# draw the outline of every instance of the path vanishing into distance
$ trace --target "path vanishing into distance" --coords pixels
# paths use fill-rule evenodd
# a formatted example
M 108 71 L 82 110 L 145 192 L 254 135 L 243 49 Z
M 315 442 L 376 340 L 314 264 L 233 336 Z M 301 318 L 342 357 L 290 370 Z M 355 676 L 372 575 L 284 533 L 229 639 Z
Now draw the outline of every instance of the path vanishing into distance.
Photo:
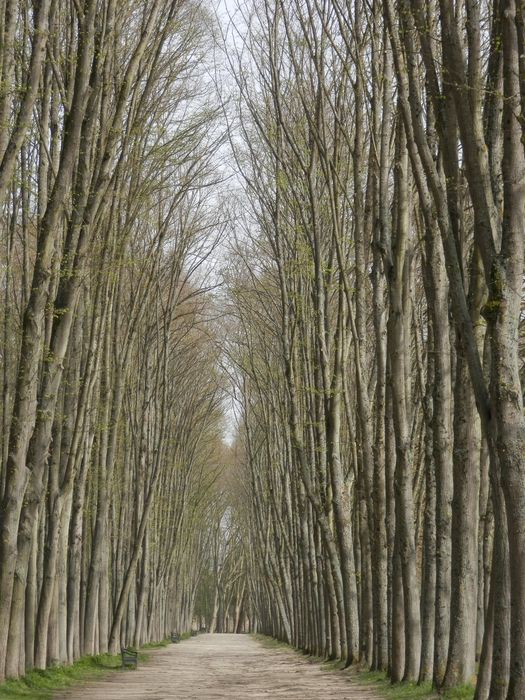
M 245 698 L 274 698 L 338 700 L 379 700 L 373 691 L 352 682 L 351 678 L 340 673 L 323 670 L 321 666 L 287 649 L 268 649 L 248 635 L 222 634 L 205 634 L 178 644 L 153 651 L 147 662 L 135 670 L 112 674 L 109 678 L 57 695 L 55 700 L 135 700 L 185 698 L 241 700 Z

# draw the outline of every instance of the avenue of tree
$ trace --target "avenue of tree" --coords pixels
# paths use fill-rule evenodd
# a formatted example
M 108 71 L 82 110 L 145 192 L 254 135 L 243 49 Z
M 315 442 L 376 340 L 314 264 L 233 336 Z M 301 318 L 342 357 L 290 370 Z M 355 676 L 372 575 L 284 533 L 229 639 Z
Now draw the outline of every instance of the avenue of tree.
M 175 628 L 189 629 L 201 550 L 207 543 L 199 523 L 206 523 L 222 433 L 222 398 L 217 367 L 217 350 L 209 332 L 211 314 L 205 267 L 223 228 L 217 203 L 210 204 L 210 186 L 215 180 L 213 157 L 219 144 L 218 111 L 205 100 L 205 59 L 210 43 L 208 18 L 197 3 L 160 0 L 43 0 L 39 2 L 4 0 L 0 10 L 0 194 L 2 209 L 1 413 L 0 524 L 0 678 L 15 677 L 34 667 L 71 662 L 81 656 L 164 638 Z
M 262 631 L 318 656 L 387 672 L 393 681 L 432 681 L 437 689 L 473 684 L 477 700 L 525 699 L 525 313 L 524 274 L 525 178 L 525 5 L 517 0 L 244 0 L 226 4 L 217 18 L 201 0 L 0 0 L 0 422 L 0 680 L 132 644 L 137 646 L 203 625 L 213 632 Z M 222 440 L 233 419 L 225 410 L 227 394 L 234 399 L 236 428 L 231 447 Z
M 237 322 L 229 346 L 242 412 L 239 449 L 245 492 L 242 509 L 252 591 L 263 630 L 309 652 L 388 671 L 393 680 L 433 680 L 437 688 L 476 683 L 476 699 L 525 698 L 525 569 L 524 266 L 525 176 L 523 108 L 525 104 L 525 5 L 510 0 L 277 0 L 243 4 L 234 23 L 229 62 L 238 87 L 237 125 L 232 142 L 249 203 L 230 276 L 230 309 Z

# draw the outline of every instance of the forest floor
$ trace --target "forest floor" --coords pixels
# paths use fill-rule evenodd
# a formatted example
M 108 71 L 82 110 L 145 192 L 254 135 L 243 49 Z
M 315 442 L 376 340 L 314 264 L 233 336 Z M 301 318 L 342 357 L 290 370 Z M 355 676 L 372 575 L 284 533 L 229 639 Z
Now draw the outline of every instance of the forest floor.
M 178 698 L 241 700 L 245 698 L 285 698 L 307 700 L 323 699 L 356 700 L 379 700 L 379 696 L 368 686 L 359 684 L 345 674 L 332 672 L 285 648 L 269 648 L 248 635 L 220 634 L 205 634 L 184 642 L 150 652 L 147 663 L 134 670 L 112 674 L 107 678 L 55 695 L 56 700 L 166 700 Z

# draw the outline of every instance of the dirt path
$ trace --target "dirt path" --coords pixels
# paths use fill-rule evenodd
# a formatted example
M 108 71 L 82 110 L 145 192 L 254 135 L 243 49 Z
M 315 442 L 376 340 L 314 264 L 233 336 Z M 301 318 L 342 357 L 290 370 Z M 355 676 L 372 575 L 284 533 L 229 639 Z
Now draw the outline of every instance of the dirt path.
M 242 700 L 246 698 L 288 698 L 306 700 L 362 700 L 378 700 L 371 690 L 357 686 L 343 674 L 322 670 L 319 666 L 290 651 L 267 649 L 249 636 L 228 634 L 216 635 L 205 634 L 181 643 L 153 652 L 147 664 L 134 671 L 115 673 L 108 679 L 57 695 L 57 700 L 120 700 L 214 699 Z

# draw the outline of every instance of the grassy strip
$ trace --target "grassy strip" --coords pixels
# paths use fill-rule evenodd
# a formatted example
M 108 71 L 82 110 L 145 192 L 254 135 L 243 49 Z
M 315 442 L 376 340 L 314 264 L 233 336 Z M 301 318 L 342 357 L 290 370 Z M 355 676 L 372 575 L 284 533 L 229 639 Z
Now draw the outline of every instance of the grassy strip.
M 387 700 L 438 700 L 472 700 L 474 696 L 474 688 L 470 686 L 464 686 L 445 691 L 438 695 L 432 688 L 430 683 L 418 684 L 405 682 L 393 684 L 385 673 L 368 671 L 357 671 L 353 668 L 347 671 L 356 682 L 363 686 L 368 686 L 379 696 L 383 696 Z M 267 649 L 284 649 L 294 651 L 300 654 L 305 654 L 300 650 L 296 649 L 286 643 L 261 634 L 256 634 L 252 636 Z M 309 660 L 320 663 L 324 671 L 343 671 L 343 663 L 338 660 L 323 661 L 321 657 L 308 656 Z
M 356 679 L 360 684 L 369 686 L 378 694 L 389 700 L 429 700 L 438 698 L 441 700 L 472 700 L 474 696 L 474 688 L 471 686 L 463 686 L 441 692 L 437 694 L 433 691 L 430 683 L 417 684 L 415 683 L 404 682 L 393 684 L 385 673 L 379 672 L 365 671 L 363 672 L 353 673 L 352 677 Z
M 285 649 L 301 653 L 301 651 L 284 642 L 272 637 L 262 634 L 256 633 L 251 635 L 254 639 L 260 643 L 264 647 L 270 649 Z
M 145 644 L 141 647 L 141 650 L 146 650 L 162 648 L 169 646 L 171 644 L 171 640 L 170 638 L 166 638 L 158 642 L 153 642 Z
M 9 680 L 0 685 L 0 700 L 19 700 L 23 698 L 34 700 L 50 700 L 56 692 L 80 683 L 93 680 L 113 672 L 126 672 L 131 669 L 122 669 L 120 655 L 101 654 L 103 655 L 83 657 L 71 665 L 54 667 L 44 670 L 34 670 L 17 680 Z M 149 643 L 140 648 L 139 659 L 142 663 L 148 659 L 147 651 L 168 646 L 170 642 L 169 638 L 156 643 Z
M 55 692 L 83 681 L 94 679 L 121 668 L 121 660 L 119 655 L 112 656 L 104 653 L 103 655 L 84 657 L 71 665 L 54 667 L 44 670 L 34 670 L 17 680 L 9 680 L 0 685 L 0 700 L 16 700 L 22 698 L 29 698 L 33 700 L 42 700 L 52 698 Z

